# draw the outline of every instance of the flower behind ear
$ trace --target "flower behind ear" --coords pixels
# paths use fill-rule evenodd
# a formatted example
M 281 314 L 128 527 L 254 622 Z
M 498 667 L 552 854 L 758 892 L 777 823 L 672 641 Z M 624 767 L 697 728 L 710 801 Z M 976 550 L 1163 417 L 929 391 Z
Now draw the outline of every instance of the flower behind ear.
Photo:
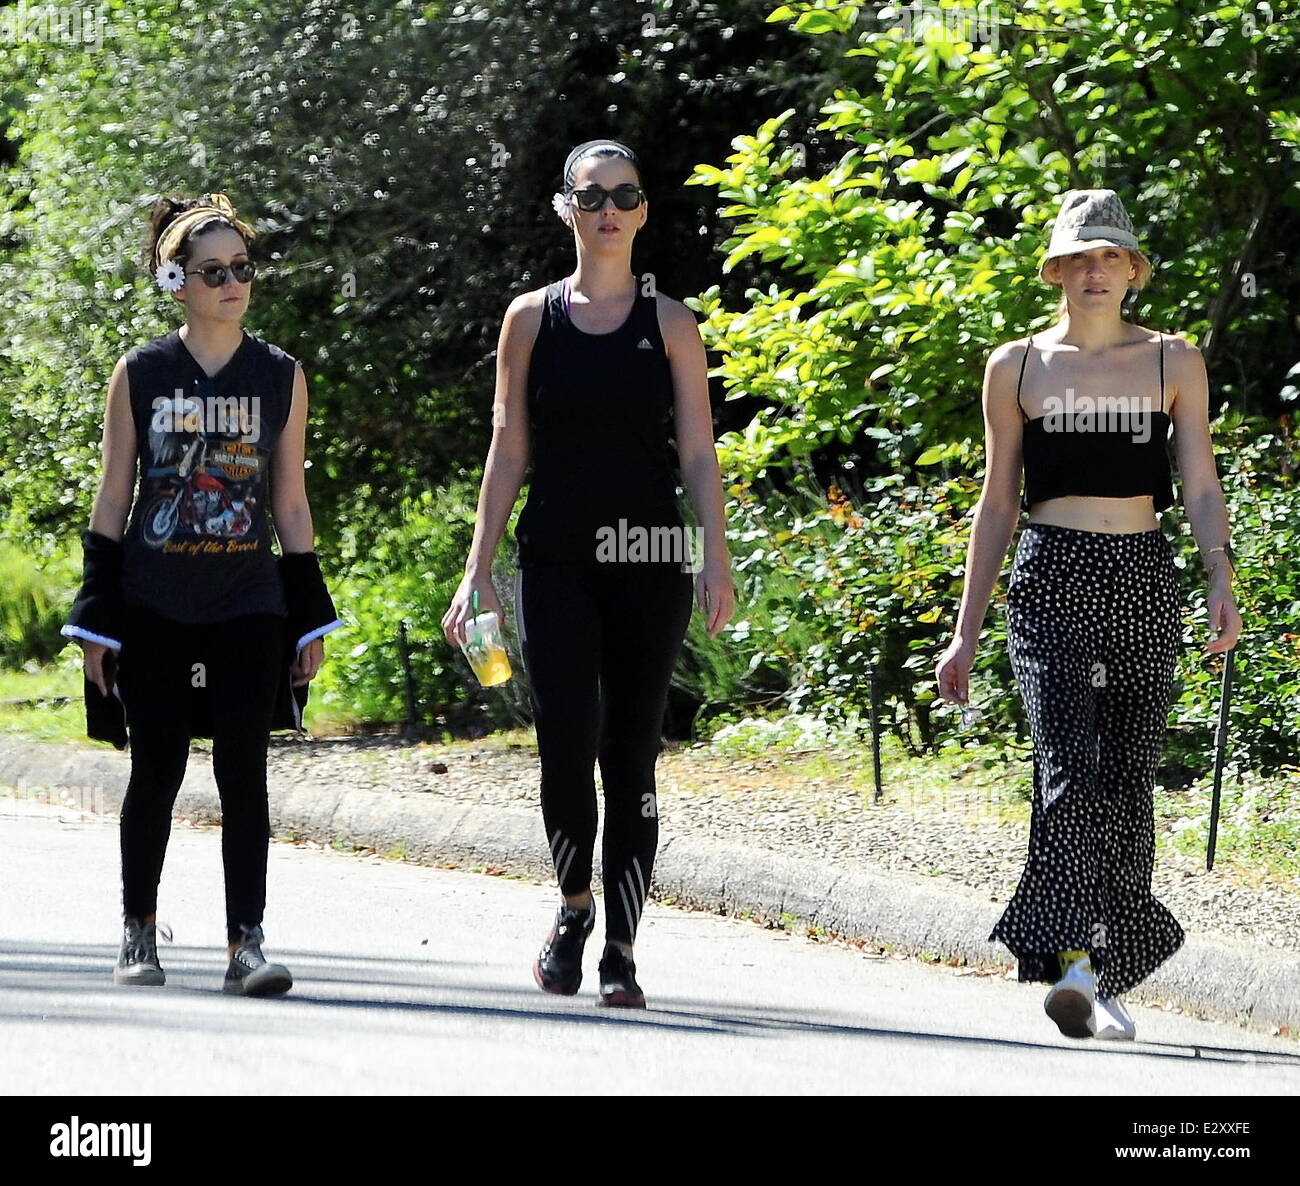
M 572 226 L 572 208 L 567 195 L 556 192 L 552 198 L 552 206 L 555 212 L 567 226 Z
M 155 281 L 160 289 L 169 293 L 178 291 L 185 286 L 185 272 L 180 262 L 173 258 L 161 263 L 155 271 Z

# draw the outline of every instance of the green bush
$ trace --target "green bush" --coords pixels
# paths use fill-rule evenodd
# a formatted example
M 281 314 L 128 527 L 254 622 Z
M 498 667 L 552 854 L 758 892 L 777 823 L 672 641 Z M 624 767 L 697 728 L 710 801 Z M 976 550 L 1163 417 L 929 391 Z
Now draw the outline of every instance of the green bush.
M 707 618 L 698 608 L 698 593 L 671 684 L 677 696 L 670 699 L 670 712 L 681 699 L 696 706 L 690 734 L 698 739 L 709 735 L 716 727 L 751 714 L 786 710 L 794 658 L 818 641 L 816 625 L 790 613 L 788 607 L 800 594 L 795 574 L 765 563 L 767 554 L 761 545 L 774 528 L 753 506 L 753 513 L 745 516 L 738 496 L 744 488 L 736 485 L 726 503 L 727 531 L 736 587 L 736 604 L 731 622 L 714 640 L 707 637 Z M 688 524 L 695 525 L 692 507 L 683 499 L 682 510 Z
M 736 671 L 712 659 L 713 700 L 746 703 L 750 673 L 763 673 L 793 711 L 862 712 L 874 670 L 885 719 L 915 753 L 961 738 L 1023 747 L 1027 735 L 1005 648 L 1004 580 L 996 589 L 972 670 L 972 697 L 984 715 L 961 733 L 958 715 L 936 701 L 932 667 L 952 633 L 982 458 L 980 384 L 987 355 L 999 343 L 1049 324 L 1055 296 L 1036 279 L 1037 262 L 1062 190 L 1103 186 L 1121 191 L 1159 270 L 1130 315 L 1179 332 L 1202 348 L 1215 400 L 1265 414 L 1216 420 L 1214 438 L 1242 568 L 1238 598 L 1249 630 L 1239 649 L 1231 755 L 1262 771 L 1295 761 L 1300 744 L 1300 652 L 1287 628 L 1300 608 L 1293 449 L 1274 435 L 1295 388 L 1282 388 L 1291 277 L 1262 287 L 1223 288 L 1223 260 L 1282 249 L 1300 199 L 1300 112 L 1280 73 L 1233 71 L 1240 54 L 1267 53 L 1286 61 L 1296 29 L 1256 22 L 1250 5 L 1230 4 L 1193 16 L 1155 0 L 1050 0 L 999 24 L 999 39 L 971 44 L 953 33 L 908 34 L 899 8 L 793 0 L 769 14 L 820 41 L 838 73 L 814 142 L 788 111 L 735 138 L 723 165 L 699 164 L 689 183 L 715 190 L 734 226 L 724 270 L 760 261 L 769 269 L 738 303 L 713 287 L 692 301 L 728 396 L 761 404 L 749 423 L 719 441 L 722 471 L 738 483 L 728 508 L 739 583 L 736 626 L 727 634 L 744 662 Z M 1184 514 L 1174 511 L 1186 620 L 1165 765 L 1179 779 L 1202 775 L 1211 757 L 1221 660 L 1205 657 L 1205 576 Z M 809 457 L 862 474 L 856 507 L 805 488 L 784 505 L 771 488 L 746 485 L 809 468 Z M 1198 93 L 1205 109 L 1232 111 L 1239 131 L 1214 164 L 1187 148 L 1200 138 L 1204 112 L 1173 97 Z M 1143 94 L 1134 94 L 1134 67 L 1158 63 Z M 1250 160 L 1286 180 L 1265 186 Z M 1226 169 L 1235 181 L 1227 189 L 1211 183 Z
M 1266 420 L 1229 413 L 1215 427 L 1215 454 L 1228 506 L 1230 529 L 1239 565 L 1234 586 L 1244 628 L 1236 648 L 1227 756 L 1245 768 L 1267 773 L 1300 762 L 1300 607 L 1300 567 L 1294 547 L 1300 535 L 1300 500 L 1294 475 L 1300 470 L 1300 448 Z M 1214 733 L 1218 717 L 1223 659 L 1203 653 L 1209 637 L 1204 569 L 1187 520 L 1182 515 L 1180 548 L 1185 568 L 1183 591 L 1187 614 L 1176 696 L 1170 719 L 1176 750 L 1190 769 L 1200 773 L 1212 766 Z
M 37 558 L 7 542 L 0 541 L 0 666 L 15 668 L 31 663 L 49 664 L 68 643 L 59 633 L 75 595 L 80 573 L 79 559 L 75 561 L 64 552 L 45 559 Z
M 403 501 L 398 514 L 384 514 L 361 503 L 345 529 L 330 581 L 335 604 L 348 626 L 326 638 L 328 658 L 318 679 L 320 711 L 333 719 L 371 722 L 398 722 L 405 719 L 405 678 L 398 639 L 405 621 L 419 718 L 426 724 L 479 716 L 499 726 L 517 725 L 524 717 L 526 686 L 514 629 L 513 574 L 508 537 L 494 571 L 495 585 L 507 618 L 507 643 L 515 678 L 499 689 L 481 689 L 461 653 L 447 643 L 440 622 L 461 579 L 472 540 L 478 480 L 462 479 L 443 489 Z
M 1029 735 L 1006 646 L 1005 597 L 1015 539 L 984 623 L 971 674 L 971 695 L 982 716 L 964 727 L 956 710 L 939 699 L 932 669 L 950 640 L 962 591 L 970 521 L 980 488 L 974 478 L 891 474 L 866 486 L 869 505 L 855 507 L 834 486 L 828 496 L 803 479 L 781 497 L 769 486 L 731 485 L 726 510 L 737 588 L 736 615 L 717 645 L 705 640 L 702 619 L 693 620 L 676 680 L 705 704 L 704 717 L 738 721 L 737 713 L 784 709 L 841 724 L 868 719 L 871 673 L 875 671 L 881 720 L 914 755 L 948 744 L 984 743 L 992 760 L 1026 753 Z M 1296 764 L 1300 749 L 1300 626 L 1300 573 L 1292 543 L 1300 534 L 1300 504 L 1292 475 L 1300 471 L 1300 450 L 1260 421 L 1231 414 L 1215 425 L 1216 450 L 1238 559 L 1237 598 L 1246 626 L 1237 648 L 1228 757 L 1243 768 L 1268 773 Z M 1170 712 L 1164 769 L 1171 782 L 1194 780 L 1211 767 L 1223 661 L 1203 652 L 1208 639 L 1205 572 L 1184 511 L 1170 513 L 1183 611 L 1183 640 Z M 933 463 L 970 462 L 965 442 L 922 459 Z
M 842 725 L 833 725 L 823 716 L 805 713 L 789 713 L 776 718 L 747 716 L 722 725 L 713 732 L 709 740 L 711 748 L 734 757 L 757 756 L 775 751 L 788 754 L 859 746 L 869 735 L 869 723 L 851 714 Z
M 783 495 L 746 481 L 730 486 L 726 510 L 737 588 L 737 610 L 724 637 L 732 654 L 730 681 L 718 660 L 709 668 L 713 681 L 697 689 L 705 701 L 728 707 L 771 708 L 778 700 L 794 713 L 811 713 L 841 725 L 868 718 L 873 670 L 882 722 L 914 753 L 924 752 L 954 730 L 958 714 L 936 702 L 933 666 L 949 639 L 964 576 L 966 530 L 962 522 L 978 497 L 978 484 L 966 477 L 906 483 L 901 475 L 889 475 L 871 483 L 874 507 L 856 507 L 834 486 L 827 496 L 802 479 Z M 982 715 L 961 737 L 1016 745 L 1025 728 L 1012 682 L 1000 613 L 991 609 L 971 679 Z M 693 625 L 680 669 L 698 677 L 702 664 L 702 625 Z

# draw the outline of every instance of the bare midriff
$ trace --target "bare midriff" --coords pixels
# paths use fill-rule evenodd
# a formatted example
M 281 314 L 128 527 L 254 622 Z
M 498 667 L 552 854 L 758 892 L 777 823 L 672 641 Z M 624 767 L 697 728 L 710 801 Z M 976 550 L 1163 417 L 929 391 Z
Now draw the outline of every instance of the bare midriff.
M 1159 526 L 1154 510 L 1152 496 L 1145 495 L 1129 498 L 1095 497 L 1085 496 L 1063 496 L 1037 502 L 1030 508 L 1028 522 L 1053 525 L 1080 530 L 1111 533 L 1129 533 L 1156 530 Z

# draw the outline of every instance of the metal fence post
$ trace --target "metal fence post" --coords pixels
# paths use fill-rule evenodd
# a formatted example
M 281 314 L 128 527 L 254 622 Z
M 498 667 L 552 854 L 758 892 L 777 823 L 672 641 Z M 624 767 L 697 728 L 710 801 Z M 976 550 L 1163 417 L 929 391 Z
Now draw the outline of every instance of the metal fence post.
M 883 794 L 881 764 L 877 673 L 873 666 L 869 675 L 870 701 L 870 720 L 872 736 L 872 746 L 874 789 L 873 802 L 879 802 Z
M 403 732 L 405 739 L 410 740 L 417 726 L 417 712 L 414 677 L 411 665 L 410 650 L 406 622 L 402 620 L 399 624 L 399 652 L 404 678 L 404 691 L 406 718 Z

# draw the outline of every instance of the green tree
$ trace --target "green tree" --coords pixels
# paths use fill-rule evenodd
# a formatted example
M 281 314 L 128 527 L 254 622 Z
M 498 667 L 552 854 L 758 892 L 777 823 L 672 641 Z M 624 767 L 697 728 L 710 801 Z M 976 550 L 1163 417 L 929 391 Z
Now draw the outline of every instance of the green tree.
M 0 237 L 8 248 L 0 283 L 11 317 L 0 329 L 4 400 L 0 412 L 0 494 L 12 533 L 27 540 L 69 533 L 86 513 L 93 492 L 103 392 L 113 362 L 127 347 L 171 329 L 177 318 L 134 259 L 150 199 L 159 192 L 225 190 L 257 225 L 263 264 L 249 328 L 302 358 L 312 385 L 312 490 L 323 535 L 330 541 L 359 499 L 393 509 L 431 487 L 468 477 L 487 451 L 496 334 L 510 298 L 571 266 L 572 246 L 548 202 L 570 144 L 604 133 L 630 140 L 644 158 L 654 214 L 634 260 L 667 291 L 686 295 L 720 278 L 708 247 L 722 234 L 711 198 L 681 186 L 697 161 L 718 154 L 760 98 L 773 107 L 802 103 L 820 50 L 794 32 L 765 22 L 765 3 L 488 0 L 474 6 L 309 0 L 269 9 L 250 0 L 158 0 L 145 6 L 110 3 L 104 48 L 21 42 L 0 67 L 0 93 L 11 110 L 6 135 L 21 150 L 18 164 L 0 173 Z
M 842 148 L 828 169 L 813 168 L 790 111 L 735 139 L 725 163 L 697 168 L 692 183 L 716 190 L 736 231 L 724 244 L 728 272 L 756 257 L 782 270 L 778 280 L 736 302 L 712 288 L 698 302 L 729 398 L 762 402 L 748 423 L 721 440 L 737 516 L 761 515 L 765 529 L 740 562 L 755 598 L 765 599 L 773 543 L 813 596 L 784 596 L 778 609 L 824 640 L 800 660 L 791 696 L 841 711 L 865 703 L 869 672 L 877 672 L 902 737 L 915 728 L 925 746 L 954 731 L 934 727 L 933 663 L 948 638 L 961 589 L 968 522 L 982 475 L 981 386 L 986 357 L 997 344 L 1049 323 L 1056 300 L 1035 274 L 1059 195 L 1067 188 L 1106 187 L 1120 191 L 1158 272 L 1132 315 L 1198 342 L 1209 364 L 1219 449 L 1238 464 L 1220 466 L 1235 528 L 1264 549 L 1243 566 L 1239 598 L 1249 621 L 1238 661 L 1253 671 L 1248 717 L 1233 724 L 1247 761 L 1268 767 L 1295 761 L 1300 736 L 1294 704 L 1300 656 L 1273 636 L 1291 612 L 1297 565 L 1276 543 L 1288 528 L 1297 453 L 1291 430 L 1300 288 L 1293 252 L 1300 224 L 1299 30 L 1284 6 L 1220 5 L 1212 10 L 1148 0 L 1039 0 L 1014 7 L 924 6 L 943 19 L 925 28 L 918 8 L 791 2 L 770 14 L 826 45 L 839 81 L 820 125 Z M 1204 601 L 1195 549 L 1184 540 L 1190 604 L 1180 698 L 1172 712 L 1178 763 L 1202 769 L 1215 704 L 1213 667 L 1202 660 Z M 994 611 L 975 666 L 988 738 L 1024 732 Z M 791 471 L 835 480 L 856 497 L 852 528 L 834 491 L 822 506 L 745 510 L 749 483 L 783 481 Z M 777 630 L 761 637 L 747 621 L 746 639 L 761 663 L 783 651 Z
M 1250 5 L 1224 4 L 1207 13 L 1157 0 L 1045 0 L 987 10 L 1003 23 L 924 27 L 901 5 L 872 10 L 859 3 L 783 5 L 771 14 L 844 53 L 843 84 L 823 107 L 821 128 L 835 133 L 844 151 L 829 170 L 814 173 L 787 128 L 791 111 L 763 122 L 754 134 L 737 137 L 724 167 L 701 165 L 691 183 L 716 188 L 736 232 L 726 243 L 728 270 L 755 254 L 785 270 L 783 283 L 749 291 L 738 309 L 711 290 L 699 301 L 729 394 L 764 398 L 763 412 L 723 442 L 729 469 L 746 476 L 805 457 L 834 441 L 859 448 L 840 451 L 888 469 L 916 460 L 973 462 L 983 364 L 995 344 L 1048 323 L 1054 301 L 1035 273 L 1058 197 L 1066 188 L 1107 187 L 1121 192 L 1158 271 L 1141 298 L 1142 318 L 1201 344 L 1218 394 L 1243 411 L 1277 415 L 1285 372 L 1300 351 L 1294 316 L 1300 285 L 1290 257 L 1300 221 L 1300 90 L 1300 28 L 1282 20 L 1262 25 Z

